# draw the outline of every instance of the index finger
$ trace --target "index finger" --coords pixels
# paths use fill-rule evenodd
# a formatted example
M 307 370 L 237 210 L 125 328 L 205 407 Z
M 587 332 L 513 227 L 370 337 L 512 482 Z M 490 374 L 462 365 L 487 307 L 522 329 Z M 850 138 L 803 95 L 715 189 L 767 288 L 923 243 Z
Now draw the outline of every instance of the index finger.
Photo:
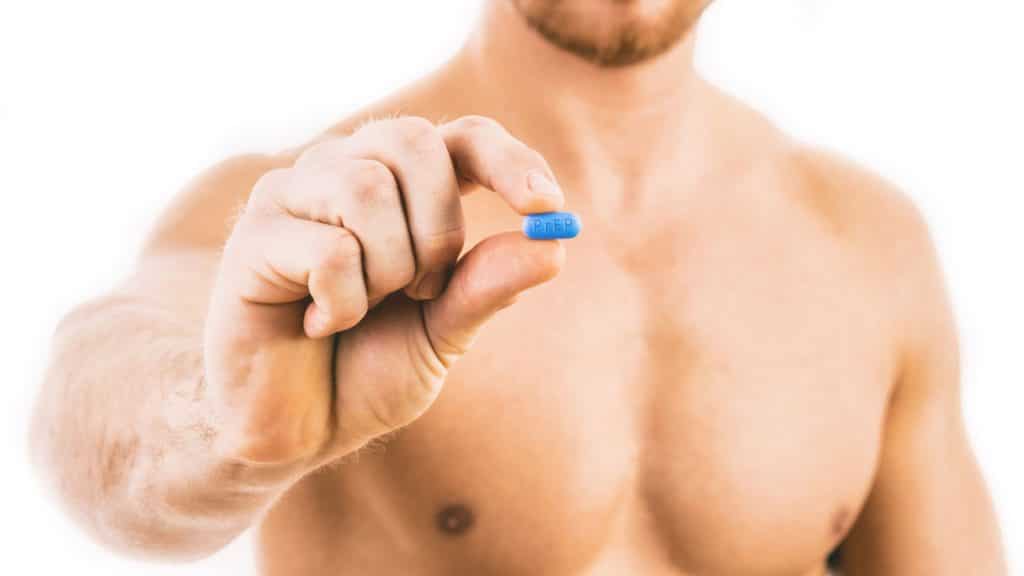
M 564 203 L 564 196 L 555 179 L 553 173 L 545 160 L 540 154 L 512 136 L 497 121 L 481 116 L 466 116 L 438 127 L 449 151 L 456 173 L 460 179 L 481 185 L 496 192 L 514 209 L 521 214 L 528 214 L 560 210 Z

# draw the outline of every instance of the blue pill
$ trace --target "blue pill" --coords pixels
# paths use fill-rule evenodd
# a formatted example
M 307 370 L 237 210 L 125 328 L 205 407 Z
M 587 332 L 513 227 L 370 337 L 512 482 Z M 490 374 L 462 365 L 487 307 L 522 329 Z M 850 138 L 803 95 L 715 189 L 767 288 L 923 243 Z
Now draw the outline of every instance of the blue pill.
M 577 237 L 581 229 L 580 219 L 575 214 L 568 212 L 548 212 L 528 215 L 524 218 L 522 228 L 525 235 L 532 239 L 564 239 Z

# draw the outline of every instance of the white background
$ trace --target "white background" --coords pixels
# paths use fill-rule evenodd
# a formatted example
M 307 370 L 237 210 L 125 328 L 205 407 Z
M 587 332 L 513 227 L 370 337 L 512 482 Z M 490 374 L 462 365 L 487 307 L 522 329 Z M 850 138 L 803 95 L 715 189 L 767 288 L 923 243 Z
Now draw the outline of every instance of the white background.
M 293 146 L 358 107 L 426 72 L 456 50 L 475 20 L 478 1 L 275 2 L 0 1 L 0 333 L 2 430 L 0 434 L 0 538 L 5 550 L 0 572 L 45 574 L 250 574 L 253 566 L 247 537 L 212 559 L 192 567 L 152 567 L 115 558 L 84 539 L 40 493 L 25 462 L 27 416 L 56 320 L 74 303 L 98 293 L 124 274 L 150 221 L 189 176 L 226 155 Z M 761 109 L 797 136 L 844 152 L 899 184 L 917 200 L 931 223 L 945 265 L 962 330 L 965 354 L 965 409 L 971 436 L 996 500 L 1008 548 L 1019 574 L 1024 570 L 1024 418 L 1019 417 L 1024 381 L 1024 227 L 1018 225 L 1024 197 L 1024 19 L 1019 3 L 1003 0 L 948 2 L 940 0 L 719 0 L 702 24 L 698 63 L 706 75 Z

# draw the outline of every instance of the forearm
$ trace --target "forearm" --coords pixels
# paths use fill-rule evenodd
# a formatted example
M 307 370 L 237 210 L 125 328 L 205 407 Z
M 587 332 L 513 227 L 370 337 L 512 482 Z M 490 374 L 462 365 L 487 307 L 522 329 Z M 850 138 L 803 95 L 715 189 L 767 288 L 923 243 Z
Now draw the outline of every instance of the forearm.
M 129 294 L 120 294 L 86 305 L 69 316 L 60 327 L 36 413 L 33 434 L 33 452 L 38 464 L 70 511 L 104 543 L 132 553 L 177 558 L 195 557 L 213 552 L 242 531 L 294 480 L 302 464 L 258 468 L 233 458 L 220 446 L 220 415 L 203 376 L 201 323 Z

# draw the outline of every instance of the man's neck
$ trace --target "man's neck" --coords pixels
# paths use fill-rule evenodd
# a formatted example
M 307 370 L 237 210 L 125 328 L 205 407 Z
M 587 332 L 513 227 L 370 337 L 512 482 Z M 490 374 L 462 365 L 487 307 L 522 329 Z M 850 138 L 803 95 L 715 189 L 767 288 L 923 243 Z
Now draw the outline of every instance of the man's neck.
M 486 7 L 479 27 L 455 62 L 470 82 L 473 98 L 481 112 L 496 115 L 513 131 L 546 154 L 555 155 L 564 170 L 576 172 L 584 178 L 589 167 L 597 163 L 624 174 L 645 171 L 645 165 L 678 158 L 680 144 L 689 140 L 688 133 L 701 130 L 700 102 L 706 93 L 694 70 L 692 33 L 665 53 L 646 62 L 621 68 L 604 68 L 588 62 L 550 43 L 528 27 L 526 21 L 505 1 L 491 1 Z

